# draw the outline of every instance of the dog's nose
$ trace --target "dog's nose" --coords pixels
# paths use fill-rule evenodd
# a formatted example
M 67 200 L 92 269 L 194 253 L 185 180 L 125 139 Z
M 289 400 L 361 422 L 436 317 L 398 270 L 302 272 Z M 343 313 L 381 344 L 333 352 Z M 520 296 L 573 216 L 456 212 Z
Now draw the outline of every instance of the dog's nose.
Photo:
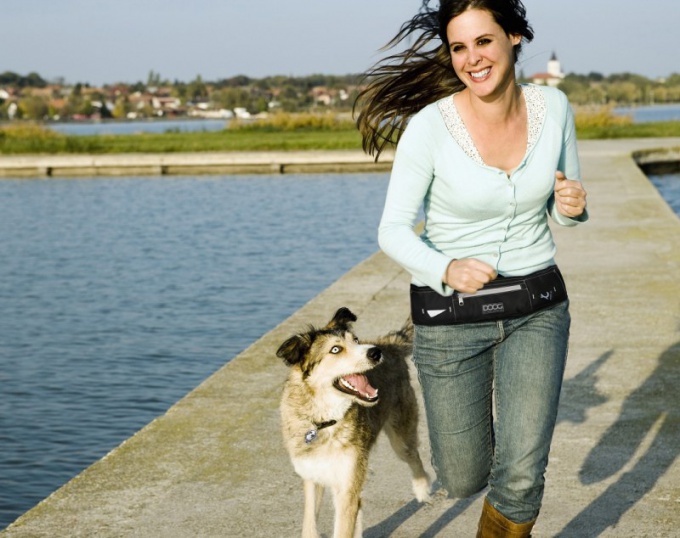
M 375 362 L 381 361 L 382 353 L 379 347 L 371 347 L 367 352 L 367 354 L 368 358 Z

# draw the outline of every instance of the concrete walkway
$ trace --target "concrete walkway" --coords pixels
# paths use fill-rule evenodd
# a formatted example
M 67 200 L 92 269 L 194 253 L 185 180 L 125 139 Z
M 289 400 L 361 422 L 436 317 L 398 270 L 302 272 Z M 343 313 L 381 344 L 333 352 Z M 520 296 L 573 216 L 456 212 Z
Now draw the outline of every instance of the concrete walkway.
M 678 395 L 680 380 L 680 221 L 629 157 L 633 149 L 680 146 L 680 139 L 583 142 L 580 147 L 591 212 L 591 222 L 575 229 L 556 229 L 560 264 L 570 287 L 573 319 L 572 338 L 561 409 L 548 472 L 544 507 L 534 532 L 535 537 L 677 537 L 680 524 L 680 411 Z M 258 341 L 151 424 L 0 533 L 4 537 L 298 537 L 302 518 L 302 488 L 282 445 L 277 403 L 287 369 L 273 354 L 283 340 L 309 323 L 323 324 L 341 304 L 358 314 L 358 335 L 371 338 L 400 325 L 408 313 L 407 275 L 380 253 L 362 263 Z M 385 439 L 381 439 L 372 455 L 370 472 L 363 497 L 365 537 L 473 537 L 483 498 L 452 500 L 440 495 L 427 507 L 412 501 L 407 468 L 392 453 Z M 322 510 L 321 532 L 330 537 L 332 510 L 329 502 Z M 429 459 L 425 424 L 421 424 L 422 450 Z

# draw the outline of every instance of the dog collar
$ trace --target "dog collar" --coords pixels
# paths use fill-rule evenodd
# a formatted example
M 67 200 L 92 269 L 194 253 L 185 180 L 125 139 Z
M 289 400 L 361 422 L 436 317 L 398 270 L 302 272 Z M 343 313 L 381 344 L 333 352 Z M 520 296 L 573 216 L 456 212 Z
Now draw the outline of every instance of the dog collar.
M 316 427 L 306 432 L 305 437 L 305 443 L 309 444 L 314 441 L 317 437 L 319 429 L 320 430 L 334 425 L 338 422 L 335 420 L 325 421 L 327 422 L 317 423 L 312 423 Z

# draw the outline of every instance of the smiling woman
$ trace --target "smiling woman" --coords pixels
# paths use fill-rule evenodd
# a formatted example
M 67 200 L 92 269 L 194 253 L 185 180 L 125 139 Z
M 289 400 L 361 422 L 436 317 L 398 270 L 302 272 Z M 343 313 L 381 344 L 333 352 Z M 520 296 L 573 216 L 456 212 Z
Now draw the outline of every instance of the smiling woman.
M 415 330 L 413 358 L 424 397 L 434 466 L 441 484 L 452 497 L 465 498 L 488 487 L 477 537 L 528 537 L 539 513 L 566 356 L 570 319 L 566 290 L 554 258 L 556 250 L 547 216 L 562 226 L 573 226 L 587 219 L 585 191 L 581 185 L 573 115 L 565 95 L 555 88 L 516 84 L 515 67 L 522 42 L 534 38 L 521 0 L 442 0 L 435 11 L 424 0 L 422 10 L 402 27 L 391 46 L 414 36 L 413 46 L 388 58 L 367 74 L 371 82 L 361 96 L 359 122 L 365 151 L 378 155 L 388 144 L 398 143 L 379 233 L 380 248 L 412 274 L 410 294 Z M 425 215 L 425 230 L 418 236 L 413 230 L 422 205 Z M 516 293 L 537 303 L 522 306 Z M 462 306 L 468 306 L 470 315 L 463 315 Z

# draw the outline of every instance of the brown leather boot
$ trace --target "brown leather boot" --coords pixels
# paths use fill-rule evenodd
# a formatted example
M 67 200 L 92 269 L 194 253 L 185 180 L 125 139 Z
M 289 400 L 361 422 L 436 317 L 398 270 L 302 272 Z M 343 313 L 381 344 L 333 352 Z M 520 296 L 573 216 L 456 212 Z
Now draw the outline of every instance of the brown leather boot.
M 529 538 L 532 529 L 536 520 L 524 523 L 515 523 L 505 517 L 499 512 L 485 498 L 482 514 L 478 525 L 477 538 L 499 538 L 503 537 L 512 538 Z

